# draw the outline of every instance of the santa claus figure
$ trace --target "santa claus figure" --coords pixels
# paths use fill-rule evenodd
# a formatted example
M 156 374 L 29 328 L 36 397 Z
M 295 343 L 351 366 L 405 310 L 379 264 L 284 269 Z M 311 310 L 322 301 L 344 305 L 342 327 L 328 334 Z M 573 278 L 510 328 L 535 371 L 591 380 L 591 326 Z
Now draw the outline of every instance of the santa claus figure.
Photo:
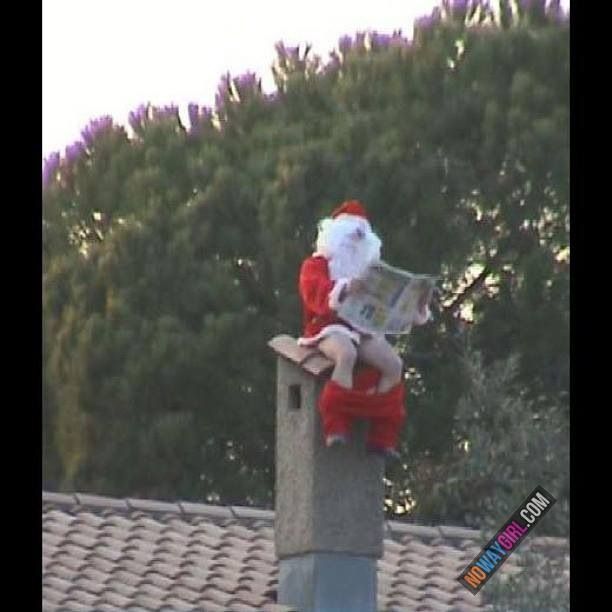
M 397 447 L 399 435 L 406 416 L 404 405 L 403 362 L 384 336 L 362 333 L 338 317 L 336 310 L 349 294 L 363 290 L 361 277 L 370 264 L 380 259 L 381 241 L 372 229 L 363 205 L 359 201 L 351 200 L 343 203 L 327 218 L 320 222 L 315 252 L 302 263 L 299 278 L 299 291 L 303 306 L 303 335 L 297 342 L 304 346 L 314 346 L 334 362 L 334 369 L 330 379 L 323 388 L 319 401 L 326 446 L 345 444 L 350 434 L 351 423 L 356 418 L 366 418 L 370 424 L 367 441 L 368 450 L 388 458 L 398 458 Z M 429 303 L 429 295 L 420 303 L 415 325 L 422 325 L 430 319 Z

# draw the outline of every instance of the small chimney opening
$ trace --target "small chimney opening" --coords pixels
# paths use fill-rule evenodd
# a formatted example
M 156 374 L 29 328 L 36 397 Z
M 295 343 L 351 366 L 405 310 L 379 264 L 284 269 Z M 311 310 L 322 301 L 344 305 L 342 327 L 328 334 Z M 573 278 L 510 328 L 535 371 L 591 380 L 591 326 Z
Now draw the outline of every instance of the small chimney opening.
M 301 410 L 301 386 L 298 384 L 290 384 L 289 387 L 289 410 Z

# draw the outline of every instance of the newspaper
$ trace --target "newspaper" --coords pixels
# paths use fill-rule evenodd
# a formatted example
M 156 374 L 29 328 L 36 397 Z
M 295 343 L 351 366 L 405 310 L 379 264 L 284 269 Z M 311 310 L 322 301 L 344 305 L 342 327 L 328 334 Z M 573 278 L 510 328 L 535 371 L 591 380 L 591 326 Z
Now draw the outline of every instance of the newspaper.
M 365 286 L 364 291 L 348 295 L 341 304 L 337 312 L 339 316 L 360 331 L 375 334 L 392 334 L 397 335 L 410 333 L 414 321 L 417 316 L 418 304 L 426 295 L 430 297 L 438 277 L 421 274 L 415 274 L 393 267 L 380 260 L 368 268 L 361 278 Z

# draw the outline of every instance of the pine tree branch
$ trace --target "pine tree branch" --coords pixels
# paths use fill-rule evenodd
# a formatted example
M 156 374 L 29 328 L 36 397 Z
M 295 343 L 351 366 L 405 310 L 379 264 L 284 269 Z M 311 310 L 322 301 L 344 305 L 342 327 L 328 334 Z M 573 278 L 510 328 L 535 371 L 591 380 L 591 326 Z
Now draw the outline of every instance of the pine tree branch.
M 491 274 L 492 270 L 490 267 L 486 266 L 474 280 L 462 293 L 455 298 L 451 304 L 443 308 L 444 313 L 454 314 L 470 296 L 474 294 L 484 283 L 487 277 Z
M 443 313 L 452 315 L 462 306 L 465 301 L 481 288 L 489 275 L 493 273 L 494 269 L 498 266 L 502 258 L 502 254 L 498 252 L 490 261 L 485 264 L 485 266 L 481 272 L 472 282 L 469 286 L 465 288 L 461 294 L 456 297 L 450 305 L 442 308 Z

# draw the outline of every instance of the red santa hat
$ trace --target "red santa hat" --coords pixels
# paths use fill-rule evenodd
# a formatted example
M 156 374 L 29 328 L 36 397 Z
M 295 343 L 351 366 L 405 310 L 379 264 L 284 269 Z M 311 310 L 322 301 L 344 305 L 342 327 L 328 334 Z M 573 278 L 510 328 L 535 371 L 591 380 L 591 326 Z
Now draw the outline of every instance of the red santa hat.
M 364 207 L 359 201 L 355 200 L 346 201 L 333 211 L 331 217 L 335 219 L 336 218 L 341 215 L 348 215 L 360 217 L 366 220 L 368 220 L 366 212 Z

